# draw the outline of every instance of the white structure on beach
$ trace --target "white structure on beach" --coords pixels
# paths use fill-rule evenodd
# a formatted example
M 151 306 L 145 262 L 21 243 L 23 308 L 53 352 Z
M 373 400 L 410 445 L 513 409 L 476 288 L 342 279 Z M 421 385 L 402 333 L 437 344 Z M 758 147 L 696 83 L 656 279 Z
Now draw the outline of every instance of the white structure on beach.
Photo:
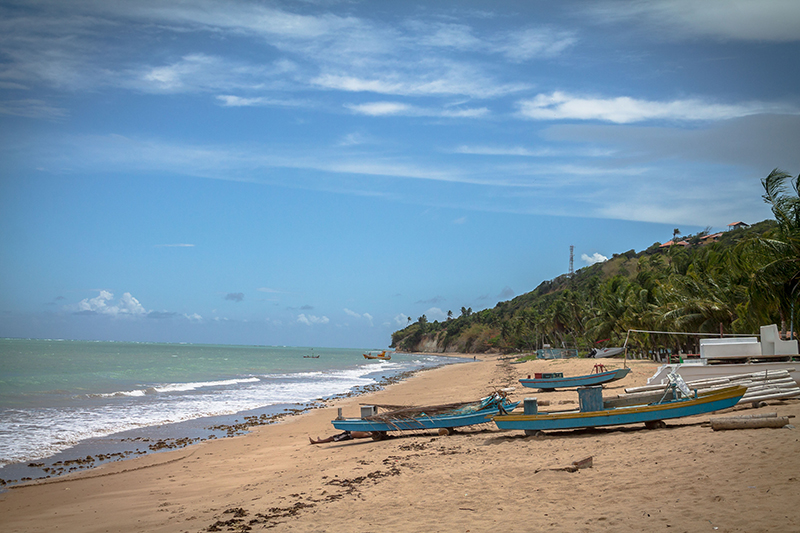
M 675 371 L 686 381 L 774 370 L 787 370 L 795 381 L 800 385 L 800 357 L 797 340 L 782 340 L 779 335 L 777 325 L 761 326 L 760 340 L 756 337 L 705 339 L 700 340 L 700 360 L 686 363 L 662 365 L 654 375 L 648 379 L 648 384 L 658 384 L 666 382 L 668 374 Z

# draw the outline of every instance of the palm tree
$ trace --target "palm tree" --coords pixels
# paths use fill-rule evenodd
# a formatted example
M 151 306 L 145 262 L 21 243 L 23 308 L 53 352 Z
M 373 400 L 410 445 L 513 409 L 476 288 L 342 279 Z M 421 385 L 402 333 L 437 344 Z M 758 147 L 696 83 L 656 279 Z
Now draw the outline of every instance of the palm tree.
M 798 318 L 798 301 L 800 301 L 800 174 L 796 178 L 776 168 L 761 182 L 765 192 L 763 196 L 764 201 L 769 204 L 777 222 L 776 228 L 759 237 L 742 242 L 742 256 L 753 261 L 755 267 L 750 284 L 750 295 L 755 304 L 764 312 L 776 311 L 780 321 L 782 334 L 786 332 L 787 321 L 790 326 L 790 334 L 794 333 Z M 792 191 L 785 186 L 788 180 Z
M 628 330 L 629 312 L 633 286 L 624 276 L 615 276 L 601 285 L 598 300 L 593 311 L 594 315 L 586 324 L 590 334 L 597 338 L 619 338 Z

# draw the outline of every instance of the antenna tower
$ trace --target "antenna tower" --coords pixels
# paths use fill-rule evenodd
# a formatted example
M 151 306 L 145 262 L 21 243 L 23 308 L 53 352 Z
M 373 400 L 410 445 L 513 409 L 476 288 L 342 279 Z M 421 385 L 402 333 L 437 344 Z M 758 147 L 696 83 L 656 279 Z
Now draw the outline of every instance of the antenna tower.
M 572 278 L 574 275 L 574 245 L 570 245 L 570 249 L 569 270 L 569 278 Z

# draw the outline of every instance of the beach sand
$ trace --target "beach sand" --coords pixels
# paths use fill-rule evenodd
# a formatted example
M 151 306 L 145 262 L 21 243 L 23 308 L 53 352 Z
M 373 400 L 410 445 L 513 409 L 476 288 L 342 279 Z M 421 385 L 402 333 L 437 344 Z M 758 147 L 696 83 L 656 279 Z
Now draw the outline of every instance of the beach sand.
M 516 387 L 510 399 L 533 397 L 551 402 L 545 411 L 578 406 L 575 390 L 545 393 L 521 387 L 517 380 L 537 372 L 590 373 L 597 362 L 619 369 L 622 360 L 572 359 L 511 364 L 498 356 L 479 356 L 479 362 L 453 365 L 421 372 L 408 380 L 356 398 L 344 398 L 273 425 L 257 427 L 249 435 L 200 443 L 186 448 L 113 463 L 46 482 L 13 488 L 0 495 L 0 523 L 3 531 L 46 532 L 180 532 L 260 530 L 310 532 L 371 532 L 620 531 L 800 531 L 800 428 L 715 431 L 701 424 L 718 415 L 705 415 L 669 421 L 665 429 L 647 430 L 641 425 L 591 430 L 553 432 L 527 438 L 522 431 L 500 431 L 492 424 L 463 429 L 446 437 L 434 432 L 405 433 L 383 441 L 364 439 L 311 446 L 307 437 L 326 437 L 338 432 L 330 424 L 340 406 L 346 416 L 358 416 L 360 403 L 425 405 L 477 399 L 498 388 Z M 624 380 L 607 385 L 603 396 L 614 396 L 626 387 L 644 384 L 658 366 L 650 362 L 628 361 L 632 371 Z M 800 401 L 772 401 L 760 409 L 737 407 L 738 414 L 777 412 L 779 416 L 800 415 Z M 572 472 L 560 469 L 591 455 L 593 466 Z

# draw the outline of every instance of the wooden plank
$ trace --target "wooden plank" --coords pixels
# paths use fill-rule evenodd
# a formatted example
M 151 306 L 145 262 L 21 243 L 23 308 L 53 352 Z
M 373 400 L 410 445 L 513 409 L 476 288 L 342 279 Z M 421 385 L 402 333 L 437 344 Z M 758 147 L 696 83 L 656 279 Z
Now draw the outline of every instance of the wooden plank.
M 717 419 L 711 420 L 711 426 L 714 431 L 722 430 L 741 429 L 768 428 L 781 428 L 789 423 L 788 417 L 776 417 L 774 418 L 762 418 L 740 419 Z

